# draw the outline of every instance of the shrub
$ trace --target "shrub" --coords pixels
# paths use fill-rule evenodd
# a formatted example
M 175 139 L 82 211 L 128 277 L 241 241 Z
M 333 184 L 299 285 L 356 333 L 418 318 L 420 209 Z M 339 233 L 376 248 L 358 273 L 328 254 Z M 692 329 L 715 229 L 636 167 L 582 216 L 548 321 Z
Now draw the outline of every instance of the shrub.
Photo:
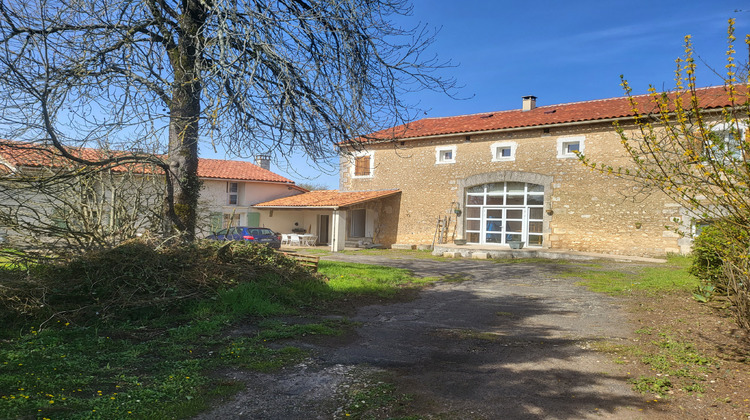
M 727 280 L 724 274 L 724 256 L 728 253 L 727 245 L 728 239 L 725 234 L 723 229 L 716 226 L 707 226 L 702 230 L 700 234 L 695 240 L 692 248 L 693 262 L 689 272 L 700 280 L 703 286 L 712 286 L 715 293 L 725 294 L 727 290 Z
M 733 222 L 733 220 L 720 220 L 713 225 L 705 228 L 694 242 L 693 249 L 694 258 L 691 273 L 701 280 L 701 290 L 697 291 L 696 296 L 706 296 L 706 291 L 712 291 L 716 293 L 725 294 L 733 304 L 732 308 L 738 320 L 739 325 L 746 329 L 750 330 L 750 259 L 750 233 L 742 227 L 747 224 Z

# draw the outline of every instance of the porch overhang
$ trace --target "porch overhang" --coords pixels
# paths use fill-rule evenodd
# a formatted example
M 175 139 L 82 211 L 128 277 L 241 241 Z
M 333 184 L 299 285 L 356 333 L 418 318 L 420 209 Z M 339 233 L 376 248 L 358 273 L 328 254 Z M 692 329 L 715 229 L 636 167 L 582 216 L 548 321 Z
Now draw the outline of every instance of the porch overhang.
M 256 204 L 252 207 L 257 209 L 278 210 L 293 210 L 307 211 L 314 210 L 318 211 L 325 210 L 330 210 L 332 214 L 331 233 L 331 251 L 336 252 L 344 249 L 346 238 L 346 222 L 347 214 L 346 209 L 353 206 L 390 197 L 401 193 L 401 190 L 394 189 L 392 190 L 357 191 L 320 190 L 309 192 Z

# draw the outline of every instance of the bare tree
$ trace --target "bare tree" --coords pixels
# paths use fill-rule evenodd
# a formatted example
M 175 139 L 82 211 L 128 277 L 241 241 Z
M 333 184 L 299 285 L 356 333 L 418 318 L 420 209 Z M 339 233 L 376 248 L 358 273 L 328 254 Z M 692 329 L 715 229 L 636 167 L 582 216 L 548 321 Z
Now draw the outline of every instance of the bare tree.
M 162 209 L 164 189 L 163 178 L 152 175 L 158 168 L 144 164 L 133 164 L 90 168 L 66 159 L 54 148 L 3 141 L 0 145 L 0 154 L 6 156 L 4 170 L 0 176 L 0 235 L 16 250 L 24 250 L 26 254 L 51 251 L 58 256 L 78 253 L 100 248 L 107 248 L 150 231 L 158 232 L 162 230 L 163 213 Z M 103 155 L 102 151 L 71 149 L 73 156 L 89 155 Z
M 415 110 L 403 99 L 406 92 L 425 88 L 449 93 L 454 84 L 433 72 L 447 65 L 423 54 L 435 35 L 423 26 L 403 30 L 393 20 L 412 11 L 406 0 L 37 0 L 33 3 L 1 0 L 0 5 L 0 135 L 13 140 L 34 141 L 56 147 L 62 155 L 81 165 L 104 167 L 146 160 L 164 170 L 168 213 L 172 223 L 188 240 L 194 237 L 200 182 L 197 176 L 199 141 L 226 148 L 239 156 L 268 151 L 277 157 L 303 152 L 314 160 L 323 160 L 335 153 L 336 143 L 410 120 Z M 69 147 L 90 147 L 133 152 L 100 159 L 82 159 L 67 152 Z M 147 153 L 167 153 L 165 162 Z

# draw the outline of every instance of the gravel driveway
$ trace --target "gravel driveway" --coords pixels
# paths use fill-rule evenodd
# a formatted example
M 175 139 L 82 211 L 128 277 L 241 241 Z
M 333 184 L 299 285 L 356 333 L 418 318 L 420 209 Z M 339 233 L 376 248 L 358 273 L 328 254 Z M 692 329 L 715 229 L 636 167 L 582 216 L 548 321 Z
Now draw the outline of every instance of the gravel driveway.
M 233 400 L 198 418 L 288 419 L 345 418 L 340 399 L 343 390 L 355 383 L 363 370 L 386 372 L 399 391 L 414 397 L 408 404 L 433 418 L 521 419 L 650 418 L 642 396 L 633 392 L 621 367 L 612 363 L 606 355 L 590 349 L 592 344 L 604 340 L 617 342 L 628 339 L 629 326 L 615 299 L 590 292 L 574 284 L 575 279 L 559 276 L 566 266 L 553 262 L 531 263 L 495 263 L 490 261 L 460 260 L 393 259 L 359 255 L 335 255 L 327 259 L 385 265 L 409 269 L 419 276 L 470 277 L 469 281 L 440 283 L 421 292 L 417 299 L 403 303 L 362 307 L 351 319 L 362 324 L 356 330 L 356 339 L 331 347 L 317 348 L 314 359 L 276 374 L 260 374 L 235 371 L 226 373 L 228 377 L 248 383 L 247 389 Z

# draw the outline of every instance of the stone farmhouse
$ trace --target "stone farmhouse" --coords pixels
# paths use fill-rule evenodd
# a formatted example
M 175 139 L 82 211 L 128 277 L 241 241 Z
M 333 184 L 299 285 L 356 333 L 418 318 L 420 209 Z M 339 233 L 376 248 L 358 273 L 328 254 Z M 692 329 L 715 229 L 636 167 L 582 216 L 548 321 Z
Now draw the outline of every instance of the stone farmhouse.
M 348 241 L 363 240 L 384 244 L 432 244 L 438 237 L 448 242 L 456 240 L 486 247 L 506 247 L 512 241 L 522 241 L 528 247 L 628 255 L 654 256 L 689 251 L 692 216 L 660 192 L 639 196 L 638 185 L 623 179 L 592 171 L 579 161 L 576 152 L 584 153 L 594 162 L 605 162 L 614 167 L 629 167 L 631 163 L 613 126 L 616 121 L 627 130 L 634 129 L 631 105 L 626 97 L 542 106 L 537 106 L 535 96 L 523 97 L 521 109 L 441 118 L 428 118 L 375 133 L 360 143 L 341 144 L 341 191 L 391 191 L 385 199 L 374 199 L 340 215 L 341 238 Z M 710 115 L 729 105 L 724 86 L 698 89 L 702 108 Z M 635 98 L 644 107 L 651 106 L 649 96 Z M 293 198 L 299 205 L 304 206 L 305 194 Z M 687 236 L 677 234 L 673 228 L 680 225 Z

